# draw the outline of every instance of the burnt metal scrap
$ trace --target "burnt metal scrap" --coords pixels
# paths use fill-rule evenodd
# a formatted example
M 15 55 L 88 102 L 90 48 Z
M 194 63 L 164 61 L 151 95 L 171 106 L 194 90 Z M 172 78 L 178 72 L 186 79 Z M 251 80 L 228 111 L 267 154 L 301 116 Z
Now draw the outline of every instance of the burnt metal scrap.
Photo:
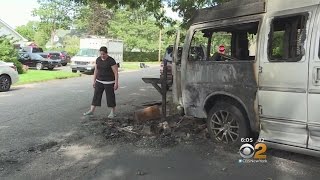
M 266 0 L 238 0 L 234 1 L 231 1 L 214 7 L 202 9 L 198 10 L 190 21 L 191 24 L 195 24 L 213 21 L 231 18 L 251 15 L 260 14 L 266 12 Z
M 169 146 L 178 144 L 180 142 L 192 140 L 201 139 L 205 140 L 209 138 L 208 132 L 206 128 L 206 123 L 200 120 L 191 118 L 175 116 L 170 116 L 164 121 L 160 119 L 157 119 L 141 122 L 133 120 L 128 121 L 116 120 L 109 120 L 105 121 L 104 126 L 103 134 L 107 140 L 117 140 L 124 139 L 131 142 L 137 142 L 146 141 L 143 143 L 151 143 L 157 146 Z

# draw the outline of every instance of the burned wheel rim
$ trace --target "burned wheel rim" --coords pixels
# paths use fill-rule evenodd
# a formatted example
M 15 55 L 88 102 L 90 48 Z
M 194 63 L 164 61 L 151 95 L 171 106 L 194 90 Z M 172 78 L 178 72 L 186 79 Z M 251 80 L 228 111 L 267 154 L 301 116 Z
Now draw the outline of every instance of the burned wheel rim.
M 227 111 L 221 111 L 218 111 L 213 114 L 210 121 L 211 125 L 211 129 L 217 141 L 229 144 L 229 143 L 233 143 L 237 141 L 239 136 L 239 120 L 231 113 Z
M 0 80 L 0 87 L 2 91 L 6 91 L 9 90 L 11 83 L 9 78 L 5 77 L 1 77 Z

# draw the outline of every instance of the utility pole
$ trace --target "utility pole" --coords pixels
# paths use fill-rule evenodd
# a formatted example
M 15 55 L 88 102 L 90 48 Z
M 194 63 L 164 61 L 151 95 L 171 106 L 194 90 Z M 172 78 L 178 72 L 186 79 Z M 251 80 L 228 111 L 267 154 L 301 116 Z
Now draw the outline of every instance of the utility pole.
M 161 55 L 162 41 L 162 29 L 160 29 L 159 36 L 159 48 L 158 57 L 158 61 L 161 62 Z
M 161 57 L 162 40 L 162 26 L 160 26 L 159 39 L 159 49 L 158 60 L 160 63 L 162 58 Z M 162 14 L 163 10 L 163 9 L 162 5 L 160 9 L 160 14 Z M 164 19 L 160 18 L 160 23 L 162 24 L 163 23 L 162 20 Z

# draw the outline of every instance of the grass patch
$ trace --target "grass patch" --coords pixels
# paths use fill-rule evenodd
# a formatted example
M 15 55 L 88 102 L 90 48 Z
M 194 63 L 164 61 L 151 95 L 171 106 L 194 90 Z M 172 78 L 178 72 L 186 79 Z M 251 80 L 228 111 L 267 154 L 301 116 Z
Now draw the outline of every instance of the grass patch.
M 39 70 L 41 71 L 35 70 L 27 70 L 29 71 L 24 74 L 19 75 L 19 81 L 14 85 L 20 85 L 25 84 L 38 82 L 42 82 L 57 79 L 65 79 L 74 77 L 78 77 L 81 75 L 78 73 L 74 73 L 63 71 L 59 71 Z
M 122 64 L 122 68 L 125 70 L 136 70 L 140 69 L 140 62 L 123 62 Z M 156 65 L 160 66 L 160 62 L 141 62 L 144 63 L 148 66 L 158 66 Z

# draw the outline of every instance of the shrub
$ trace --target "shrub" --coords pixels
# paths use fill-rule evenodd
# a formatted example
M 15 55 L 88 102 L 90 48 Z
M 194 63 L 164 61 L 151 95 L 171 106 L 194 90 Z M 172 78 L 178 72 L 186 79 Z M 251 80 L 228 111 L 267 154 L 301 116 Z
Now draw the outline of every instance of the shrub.
M 10 62 L 14 63 L 14 64 L 17 68 L 19 74 L 20 74 L 24 73 L 22 64 L 18 61 L 18 53 L 16 49 L 15 49 L 13 44 L 11 43 L 9 38 L 4 36 L 1 36 L 0 39 L 0 60 L 4 61 L 5 62 Z
M 147 62 L 158 61 L 158 52 L 124 52 L 124 62 Z

